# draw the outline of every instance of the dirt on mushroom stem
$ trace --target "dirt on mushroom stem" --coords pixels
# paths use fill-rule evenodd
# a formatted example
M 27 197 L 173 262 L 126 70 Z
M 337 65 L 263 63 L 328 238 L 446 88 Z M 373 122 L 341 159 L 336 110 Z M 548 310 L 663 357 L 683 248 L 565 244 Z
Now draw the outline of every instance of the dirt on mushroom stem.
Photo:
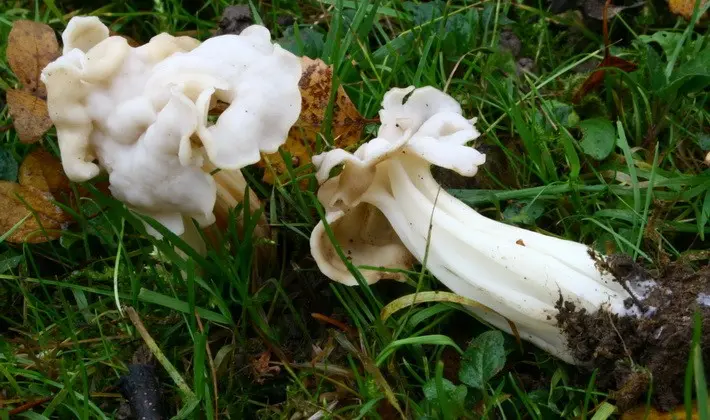
M 570 350 L 576 358 L 589 363 L 589 369 L 598 369 L 596 383 L 599 388 L 610 391 L 620 410 L 625 410 L 640 402 L 648 390 L 652 388 L 652 404 L 659 409 L 667 412 L 683 402 L 685 372 L 690 355 L 695 311 L 699 311 L 704 329 L 710 324 L 710 265 L 695 271 L 688 266 L 676 263 L 664 267 L 661 272 L 654 275 L 626 256 L 613 255 L 606 263 L 606 267 L 621 283 L 630 280 L 655 281 L 657 285 L 642 302 L 649 310 L 644 317 L 617 316 L 605 311 L 590 313 L 583 309 L 578 310 L 573 302 L 559 300 L 557 306 L 559 313 L 557 317 L 558 324 L 567 337 Z M 704 333 L 700 342 L 703 359 L 710 360 L 710 334 Z M 628 302 L 629 307 L 634 303 Z

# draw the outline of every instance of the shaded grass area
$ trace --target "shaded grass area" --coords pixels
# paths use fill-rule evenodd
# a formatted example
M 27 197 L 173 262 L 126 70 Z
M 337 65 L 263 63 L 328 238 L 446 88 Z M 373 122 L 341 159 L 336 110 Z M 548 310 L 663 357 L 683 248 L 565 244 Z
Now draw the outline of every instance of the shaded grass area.
M 262 184 L 259 170 L 249 167 L 244 172 L 264 202 L 267 218 L 277 234 L 274 243 L 255 243 L 250 235 L 257 219 L 250 216 L 243 236 L 231 225 L 218 245 L 202 257 L 164 229 L 165 240 L 151 240 L 139 220 L 118 203 L 98 194 L 82 199 L 78 223 L 58 241 L 37 245 L 0 245 L 0 417 L 30 402 L 35 418 L 113 418 L 120 409 L 118 382 L 144 338 L 115 302 L 134 307 L 147 332 L 184 382 L 181 387 L 159 366 L 165 411 L 189 418 L 307 418 L 319 412 L 328 418 L 606 418 L 614 414 L 613 400 L 596 387 L 596 374 L 575 369 L 511 337 L 496 334 L 450 301 L 410 305 L 384 319 L 379 315 L 391 300 L 419 291 L 444 290 L 426 273 L 412 272 L 407 282 L 351 288 L 333 284 L 318 272 L 309 256 L 307 238 L 319 217 L 315 181 L 307 164 L 294 168 L 274 186 Z M 543 232 L 595 245 L 604 252 L 625 252 L 657 270 L 676 260 L 695 268 L 707 264 L 710 209 L 710 173 L 703 161 L 710 147 L 708 95 L 709 39 L 702 22 L 690 30 L 687 22 L 673 18 L 661 2 L 620 13 L 611 23 L 612 53 L 639 65 L 634 73 L 609 71 L 602 86 L 574 105 L 573 96 L 604 51 L 599 22 L 573 11 L 551 16 L 544 2 L 362 2 L 334 1 L 274 1 L 249 3 L 255 22 L 267 25 L 281 44 L 298 54 L 324 58 L 364 117 L 375 118 L 383 95 L 390 87 L 434 85 L 455 96 L 483 133 L 475 146 L 489 155 L 485 168 L 473 179 L 462 179 L 440 170 L 441 183 L 486 216 Z M 161 30 L 207 38 L 227 4 L 168 1 L 86 4 L 79 1 L 1 4 L 0 39 L 6 40 L 13 20 L 25 18 L 47 22 L 59 32 L 73 14 L 96 14 L 114 30 L 144 43 Z M 18 162 L 31 150 L 9 129 L 2 131 L 3 154 Z M 689 364 L 688 398 L 706 399 L 701 359 Z M 4 59 L 5 41 L 0 44 L 0 90 L 18 84 Z M 255 248 L 274 248 L 279 263 L 253 267 Z M 332 141 L 327 123 L 317 148 L 324 151 Z M 487 361 L 489 368 L 470 371 L 472 359 Z M 46 148 L 56 151 L 56 136 L 48 134 Z M 3 103 L 0 127 L 11 123 Z M 293 181 L 306 179 L 311 186 L 304 191 Z M 187 260 L 174 251 L 175 245 L 190 256 Z

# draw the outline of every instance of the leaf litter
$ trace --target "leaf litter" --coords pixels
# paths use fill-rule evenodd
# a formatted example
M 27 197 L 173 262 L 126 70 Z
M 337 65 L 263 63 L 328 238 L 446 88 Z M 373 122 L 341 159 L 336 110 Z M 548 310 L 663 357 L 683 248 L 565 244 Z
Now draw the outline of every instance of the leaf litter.
M 60 162 L 48 152 L 42 149 L 35 149 L 21 164 L 18 173 L 18 182 L 0 181 L 0 233 L 5 234 L 15 228 L 5 240 L 12 243 L 40 243 L 59 238 L 61 232 L 73 220 L 70 215 L 57 205 L 55 201 L 68 203 L 71 192 L 69 180 L 65 176 Z
M 27 20 L 19 20 L 14 22 L 8 38 L 7 59 L 10 67 L 22 84 L 22 89 L 11 89 L 6 92 L 6 99 L 10 115 L 20 140 L 24 143 L 33 143 L 37 141 L 51 128 L 53 124 L 49 116 L 46 101 L 46 88 L 40 80 L 41 71 L 50 62 L 57 58 L 60 54 L 59 45 L 54 30 L 45 24 Z

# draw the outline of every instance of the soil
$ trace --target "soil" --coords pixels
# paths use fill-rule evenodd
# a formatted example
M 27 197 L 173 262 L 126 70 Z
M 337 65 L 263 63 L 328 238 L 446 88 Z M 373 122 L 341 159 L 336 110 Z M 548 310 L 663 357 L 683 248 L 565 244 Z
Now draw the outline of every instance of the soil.
M 578 360 L 589 363 L 588 367 L 598 369 L 596 378 L 597 386 L 610 392 L 620 410 L 625 410 L 640 402 L 648 391 L 652 390 L 652 402 L 656 408 L 665 411 L 671 410 L 682 402 L 684 389 L 684 379 L 689 358 L 693 334 L 694 314 L 698 311 L 705 329 L 710 323 L 710 305 L 700 301 L 710 293 L 710 265 L 696 271 L 680 264 L 672 264 L 654 275 L 626 256 L 614 255 L 601 267 L 612 273 L 623 284 L 635 284 L 646 281 L 655 281 L 657 286 L 651 290 L 643 300 L 625 302 L 628 308 L 634 306 L 646 315 L 640 317 L 620 316 L 601 310 L 592 314 L 583 309 L 578 311 L 572 302 L 559 301 L 557 307 L 559 311 L 557 319 L 560 326 L 567 336 L 570 350 Z M 704 361 L 710 360 L 710 333 L 701 335 L 700 347 Z
M 254 23 L 251 11 L 248 5 L 233 5 L 225 8 L 221 17 L 216 34 L 216 36 L 230 34 L 239 35 L 243 30 Z

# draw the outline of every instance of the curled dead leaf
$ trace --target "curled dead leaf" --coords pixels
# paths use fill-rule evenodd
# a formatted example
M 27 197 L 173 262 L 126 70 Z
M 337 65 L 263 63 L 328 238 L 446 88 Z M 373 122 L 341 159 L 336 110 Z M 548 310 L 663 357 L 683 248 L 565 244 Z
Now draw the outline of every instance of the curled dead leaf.
M 318 135 L 322 132 L 326 113 L 330 99 L 333 76 L 333 69 L 321 60 L 302 57 L 302 75 L 299 85 L 302 97 L 302 109 L 298 120 L 289 132 L 288 138 L 282 149 L 292 156 L 292 165 L 294 169 L 309 164 L 316 147 Z M 361 134 L 366 122 L 345 92 L 342 86 L 339 86 L 335 100 L 332 117 L 331 130 L 334 140 L 334 147 L 343 148 L 357 144 L 360 140 Z M 267 157 L 277 176 L 287 173 L 287 167 L 279 153 L 267 155 Z M 264 175 L 264 181 L 271 184 L 275 182 L 274 173 L 267 169 Z M 262 167 L 267 167 L 262 160 L 258 165 Z
M 69 203 L 70 184 L 63 171 L 60 162 L 44 149 L 38 149 L 29 154 L 19 168 L 18 183 L 4 181 L 0 181 L 0 234 L 4 234 L 21 222 L 23 223 L 7 237 L 6 241 L 14 243 L 40 243 L 59 238 L 61 230 L 65 229 L 72 220 L 71 216 L 59 207 L 55 202 L 62 202 Z
M 41 71 L 48 64 L 59 56 L 59 45 L 54 30 L 46 24 L 27 20 L 18 20 L 13 23 L 9 36 L 6 55 L 9 65 L 23 86 L 21 90 L 8 90 L 6 97 L 7 103 L 14 126 L 22 143 L 33 143 L 40 139 L 52 125 L 48 113 L 46 101 L 46 88 L 40 80 Z
M 13 121 L 13 125 L 22 143 L 33 143 L 40 139 L 46 131 L 50 129 L 53 124 L 49 116 L 46 101 L 33 95 L 27 91 L 14 89 L 6 91 L 6 98 L 10 115 Z

